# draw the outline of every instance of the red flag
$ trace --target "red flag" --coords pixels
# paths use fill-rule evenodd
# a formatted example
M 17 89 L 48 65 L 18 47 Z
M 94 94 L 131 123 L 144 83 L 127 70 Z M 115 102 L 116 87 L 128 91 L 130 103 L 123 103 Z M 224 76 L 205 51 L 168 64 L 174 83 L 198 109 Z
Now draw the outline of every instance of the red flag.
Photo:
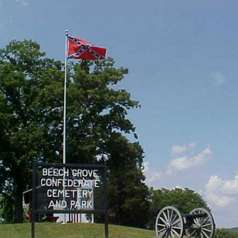
M 76 59 L 93 60 L 104 59 L 106 54 L 106 48 L 104 48 L 98 47 L 93 45 L 87 41 L 79 38 L 68 36 L 68 57 L 71 58 Z

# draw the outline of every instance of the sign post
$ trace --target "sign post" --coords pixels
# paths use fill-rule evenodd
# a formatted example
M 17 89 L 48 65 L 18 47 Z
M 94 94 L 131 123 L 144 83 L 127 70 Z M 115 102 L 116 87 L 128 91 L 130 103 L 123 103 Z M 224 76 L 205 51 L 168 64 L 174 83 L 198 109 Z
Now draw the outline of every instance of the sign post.
M 108 238 L 108 223 L 107 200 L 107 189 L 106 168 L 104 165 L 94 164 L 55 164 L 35 163 L 33 166 L 33 172 L 32 205 L 31 203 L 32 211 L 32 220 L 31 237 L 35 238 L 35 222 L 40 220 L 42 216 L 51 216 L 53 217 L 58 214 L 68 214 L 68 222 L 71 218 L 71 214 L 93 214 L 98 213 L 104 215 L 105 234 L 105 238 Z

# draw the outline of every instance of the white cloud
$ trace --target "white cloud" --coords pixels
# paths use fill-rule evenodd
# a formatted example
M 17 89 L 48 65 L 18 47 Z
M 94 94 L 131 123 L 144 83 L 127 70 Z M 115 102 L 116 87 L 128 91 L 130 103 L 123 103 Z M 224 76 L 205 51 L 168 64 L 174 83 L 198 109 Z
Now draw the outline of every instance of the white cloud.
M 233 179 L 227 180 L 221 178 L 217 176 L 211 176 L 208 181 L 205 188 L 206 192 L 206 196 L 209 203 L 218 207 L 226 207 L 230 205 L 235 201 L 238 199 L 238 175 L 236 175 Z
M 144 174 L 148 173 L 149 169 L 149 162 L 148 161 L 144 161 L 143 164 L 143 172 Z
M 148 161 L 144 161 L 143 167 L 144 166 L 143 174 L 144 174 L 146 178 L 146 182 L 149 186 L 153 186 L 153 183 L 160 179 L 161 175 L 162 175 L 160 171 L 158 171 L 154 170 L 154 169 L 150 164 Z
M 171 153 L 173 157 L 174 156 L 182 154 L 188 151 L 189 151 L 197 145 L 194 143 L 189 143 L 191 144 L 179 145 L 173 145 L 171 149 Z
M 214 72 L 212 72 L 211 75 L 211 77 L 215 85 L 215 86 L 219 86 L 223 85 L 226 81 L 226 78 L 223 73 L 222 73 L 218 71 Z
M 234 200 L 234 198 L 224 195 L 219 195 L 215 193 L 209 193 L 208 192 L 207 197 L 208 202 L 222 208 L 229 206 Z
M 207 162 L 208 160 L 212 158 L 212 152 L 210 148 L 211 147 L 208 147 L 206 148 L 197 154 L 196 155 L 188 156 L 190 155 L 185 155 L 181 157 L 176 157 L 170 161 L 166 172 L 167 174 L 171 174 L 177 171 L 180 171 L 200 166 Z
M 158 182 L 163 180 L 165 178 L 172 175 L 182 171 L 188 170 L 201 166 L 207 162 L 208 160 L 212 158 L 212 152 L 209 146 L 204 149 L 201 151 L 195 154 L 193 150 L 193 149 L 196 145 L 193 143 L 189 143 L 191 144 L 181 145 L 175 145 L 171 147 L 171 150 L 172 158 L 164 169 L 160 169 L 156 170 L 156 169 L 153 165 L 152 167 L 148 161 L 144 161 L 144 170 L 143 172 L 146 178 L 146 183 L 151 186 L 156 185 L 154 186 L 158 186 Z

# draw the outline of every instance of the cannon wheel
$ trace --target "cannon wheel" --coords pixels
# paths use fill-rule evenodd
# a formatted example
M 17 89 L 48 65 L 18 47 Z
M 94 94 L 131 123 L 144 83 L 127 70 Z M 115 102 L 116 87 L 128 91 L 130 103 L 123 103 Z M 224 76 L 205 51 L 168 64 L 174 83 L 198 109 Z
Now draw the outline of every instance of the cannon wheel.
M 168 207 L 165 207 L 161 210 L 160 211 L 157 216 L 155 225 L 156 237 L 159 238 L 172 238 L 170 237 L 177 238 L 182 238 L 183 234 L 183 227 L 184 227 L 182 215 L 180 213 L 175 207 L 171 206 L 166 206 Z
M 200 217 L 196 218 L 193 219 L 193 225 L 187 229 L 187 233 L 189 237 L 200 238 L 212 238 L 214 237 L 215 229 L 215 225 L 213 217 L 211 213 L 207 210 L 203 208 L 195 208 L 189 213 L 193 215 L 200 214 L 204 214 L 204 217 Z

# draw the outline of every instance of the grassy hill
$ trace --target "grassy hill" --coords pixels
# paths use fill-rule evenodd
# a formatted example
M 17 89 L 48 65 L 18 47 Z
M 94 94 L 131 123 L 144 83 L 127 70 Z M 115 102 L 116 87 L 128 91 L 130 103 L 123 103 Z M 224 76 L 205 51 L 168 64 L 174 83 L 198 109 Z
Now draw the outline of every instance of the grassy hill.
M 230 228 L 229 231 L 238 233 L 238 227 L 234 227 L 236 228 Z
M 100 224 L 64 224 L 66 225 L 51 223 L 42 223 L 40 224 L 36 224 L 36 238 L 104 238 L 104 225 Z M 155 238 L 155 234 L 153 231 L 140 229 L 130 227 L 111 225 L 109 227 L 109 237 L 112 238 Z M 31 230 L 31 226 L 28 222 L 24 224 L 16 224 L 0 225 L 0 238 L 31 238 L 30 234 Z M 237 228 L 232 229 L 218 229 L 215 238 L 238 238 Z
M 104 225 L 100 224 L 64 224 L 43 223 L 39 224 L 36 224 L 36 238 L 104 238 Z M 109 237 L 112 238 L 154 238 L 155 236 L 154 232 L 146 230 L 120 226 L 110 225 L 109 228 Z M 30 238 L 31 225 L 28 223 L 23 224 L 18 224 L 0 225 L 0 238 Z

